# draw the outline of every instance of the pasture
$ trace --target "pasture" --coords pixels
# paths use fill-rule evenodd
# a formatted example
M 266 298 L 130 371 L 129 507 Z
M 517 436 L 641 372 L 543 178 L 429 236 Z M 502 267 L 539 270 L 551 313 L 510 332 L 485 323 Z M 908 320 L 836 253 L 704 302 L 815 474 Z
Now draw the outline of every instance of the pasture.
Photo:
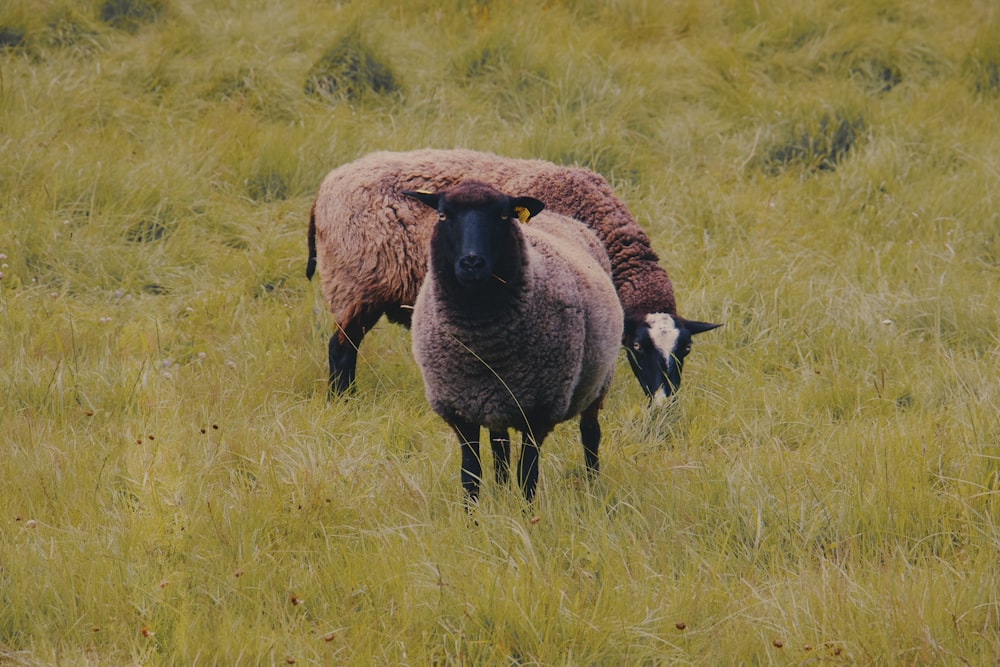
M 6 0 L 0 7 L 0 665 L 263 664 L 561 665 L 672 664 L 996 665 L 1000 659 L 1000 37 L 1000 7 L 988 0 L 619 0 L 264 2 L 260 0 Z M 517 489 L 499 489 L 488 479 L 473 517 L 463 509 L 456 438 L 427 406 L 407 331 L 382 321 L 362 345 L 355 394 L 326 400 L 326 342 L 333 328 L 317 286 L 305 280 L 307 212 L 326 171 L 373 150 L 457 146 L 589 167 L 605 175 L 648 233 L 673 282 L 682 316 L 726 324 L 696 338 L 676 401 L 649 409 L 622 353 L 603 419 L 602 476 L 589 484 L 575 422 L 562 425 L 544 442 L 538 498 L 527 510 Z

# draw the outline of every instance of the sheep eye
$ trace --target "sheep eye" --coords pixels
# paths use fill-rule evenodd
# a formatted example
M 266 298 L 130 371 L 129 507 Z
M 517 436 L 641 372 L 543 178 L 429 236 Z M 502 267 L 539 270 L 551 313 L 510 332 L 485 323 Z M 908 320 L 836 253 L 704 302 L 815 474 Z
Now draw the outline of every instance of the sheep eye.
M 638 342 L 634 342 L 632 345 L 632 349 L 636 351 L 640 351 L 641 349 L 641 344 Z
M 446 215 L 443 213 L 439 213 L 438 216 L 438 221 L 441 222 L 445 221 L 446 219 Z

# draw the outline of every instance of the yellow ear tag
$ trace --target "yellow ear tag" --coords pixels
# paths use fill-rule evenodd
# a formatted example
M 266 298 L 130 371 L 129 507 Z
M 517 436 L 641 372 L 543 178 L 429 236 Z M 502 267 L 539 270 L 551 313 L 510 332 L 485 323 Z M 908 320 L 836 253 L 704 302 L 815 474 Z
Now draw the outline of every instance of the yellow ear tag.
M 514 210 L 518 218 L 522 224 L 526 224 L 529 220 L 531 214 L 527 208 L 518 206 Z

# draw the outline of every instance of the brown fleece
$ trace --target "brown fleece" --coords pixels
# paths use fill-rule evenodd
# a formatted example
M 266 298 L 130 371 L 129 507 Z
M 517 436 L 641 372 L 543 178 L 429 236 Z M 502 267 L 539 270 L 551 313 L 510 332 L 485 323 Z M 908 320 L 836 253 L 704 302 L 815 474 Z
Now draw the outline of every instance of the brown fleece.
M 465 180 L 479 180 L 510 194 L 532 196 L 544 202 L 547 210 L 582 221 L 598 235 L 610 259 L 613 282 L 626 316 L 635 319 L 656 311 L 677 315 L 672 285 L 646 235 L 602 176 L 586 169 L 560 166 L 545 161 L 513 159 L 476 151 L 423 149 L 405 153 L 375 152 L 331 171 L 319 187 L 309 231 L 325 297 L 337 323 L 346 323 L 363 312 L 394 311 L 413 304 L 427 269 L 427 245 L 436 217 L 435 212 L 400 193 L 404 190 L 442 191 Z

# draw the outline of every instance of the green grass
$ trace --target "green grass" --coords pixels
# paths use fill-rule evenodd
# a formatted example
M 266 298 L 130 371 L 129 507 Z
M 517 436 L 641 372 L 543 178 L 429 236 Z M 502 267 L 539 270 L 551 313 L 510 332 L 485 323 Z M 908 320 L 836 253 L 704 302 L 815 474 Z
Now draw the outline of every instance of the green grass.
M 11 0 L 0 12 L 0 664 L 760 664 L 995 665 L 1000 657 L 1000 221 L 999 13 L 990 3 L 929 1 L 512 2 L 364 3 Z M 472 518 L 462 508 L 455 438 L 427 407 L 406 331 L 381 322 L 362 348 L 357 394 L 329 403 L 324 396 L 329 321 L 316 286 L 304 280 L 306 215 L 326 171 L 372 150 L 462 146 L 592 167 L 607 176 L 653 238 L 687 317 L 726 323 L 696 342 L 677 402 L 650 411 L 623 358 L 603 420 L 602 476 L 587 484 L 575 425 L 561 425 L 544 445 L 538 500 L 526 513 L 517 492 L 488 483 Z M 307 95 L 308 81 L 325 73 L 336 86 Z

